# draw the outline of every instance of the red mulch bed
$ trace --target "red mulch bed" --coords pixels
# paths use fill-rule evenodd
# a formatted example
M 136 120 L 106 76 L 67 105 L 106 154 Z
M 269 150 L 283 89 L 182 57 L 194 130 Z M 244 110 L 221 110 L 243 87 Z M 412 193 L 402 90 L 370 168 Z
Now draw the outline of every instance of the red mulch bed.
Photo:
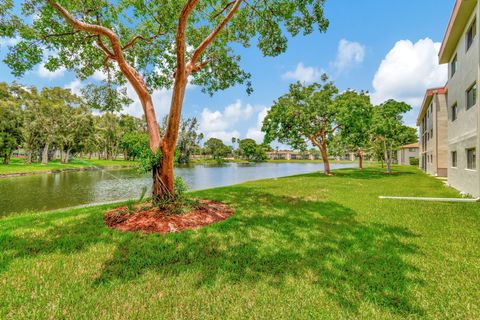
M 198 206 L 187 213 L 181 214 L 173 214 L 164 209 L 153 206 L 147 206 L 143 209 L 141 205 L 136 205 L 131 214 L 127 206 L 116 208 L 106 213 L 104 217 L 104 222 L 108 227 L 124 231 L 141 231 L 147 233 L 160 233 L 164 234 L 173 232 L 177 232 L 188 229 L 189 230 L 197 229 L 214 223 L 228 219 L 233 213 L 233 209 L 227 205 L 220 202 L 205 200 L 200 200 Z

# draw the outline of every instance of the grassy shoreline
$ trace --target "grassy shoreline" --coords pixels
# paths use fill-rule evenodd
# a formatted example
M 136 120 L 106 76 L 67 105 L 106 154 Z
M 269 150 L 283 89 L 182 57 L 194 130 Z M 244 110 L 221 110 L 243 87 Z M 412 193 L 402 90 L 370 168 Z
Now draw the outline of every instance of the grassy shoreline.
M 67 171 L 74 171 L 116 168 L 125 168 L 139 166 L 138 162 L 119 160 L 109 160 L 87 159 L 76 159 L 72 160 L 67 164 L 63 164 L 58 160 L 50 161 L 47 165 L 43 165 L 40 163 L 25 164 L 22 159 L 15 158 L 11 160 L 11 163 L 7 165 L 0 164 L 0 177 L 10 177 L 35 174 L 44 174 Z
M 445 197 L 460 197 L 457 192 L 415 168 L 395 166 L 396 175 L 386 175 L 378 168 L 335 170 L 335 177 L 326 177 L 318 173 L 250 182 L 234 186 L 193 192 L 192 196 L 223 201 L 232 205 L 237 210 L 231 219 L 199 230 L 166 235 L 123 233 L 105 228 L 102 214 L 116 204 L 61 211 L 12 215 L 0 219 L 0 318 L 13 319 L 61 318 L 68 319 L 193 319 L 245 318 L 322 319 L 355 318 L 361 319 L 450 318 L 480 318 L 480 254 L 480 210 L 478 204 L 398 201 L 377 199 L 381 195 Z

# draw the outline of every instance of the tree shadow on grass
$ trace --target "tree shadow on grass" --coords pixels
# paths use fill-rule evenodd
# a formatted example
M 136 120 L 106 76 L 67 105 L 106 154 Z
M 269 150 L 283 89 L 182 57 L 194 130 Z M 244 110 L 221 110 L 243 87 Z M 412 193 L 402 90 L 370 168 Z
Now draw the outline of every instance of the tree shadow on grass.
M 386 174 L 386 169 L 378 168 L 371 168 L 367 167 L 362 169 L 354 169 L 338 170 L 334 171 L 334 177 L 342 178 L 368 180 L 382 179 L 391 178 L 402 176 L 408 176 L 416 174 L 415 172 L 407 171 L 403 170 L 399 171 L 394 167 L 391 174 Z
M 101 242 L 108 243 L 112 243 L 112 238 L 110 230 L 104 228 L 102 216 L 98 214 L 104 210 L 99 210 L 92 212 L 88 212 L 88 209 L 84 209 L 70 216 L 61 211 L 36 215 L 29 215 L 14 217 L 10 220 L 5 219 L 0 221 L 0 277 L 2 272 L 6 271 L 10 263 L 16 259 L 34 257 L 37 255 L 53 253 L 71 254 L 85 250 L 91 246 Z
M 421 253 L 412 242 L 416 236 L 406 229 L 380 224 L 367 224 L 356 221 L 354 211 L 335 202 L 307 201 L 303 199 L 271 194 L 260 188 L 237 186 L 196 193 L 197 195 L 230 203 L 237 211 L 231 219 L 197 231 L 166 235 L 148 235 L 136 233 L 123 233 L 107 229 L 103 224 L 103 208 L 81 209 L 68 216 L 62 212 L 20 217 L 0 221 L 0 276 L 14 260 L 52 253 L 58 253 L 68 255 L 82 252 L 99 243 L 116 244 L 111 260 L 106 260 L 92 286 L 108 285 L 113 282 L 134 280 L 148 272 L 154 272 L 164 277 L 173 277 L 186 273 L 195 275 L 194 280 L 197 288 L 224 285 L 265 283 L 280 289 L 298 282 L 318 288 L 348 311 L 356 312 L 362 303 L 368 303 L 400 315 L 423 315 L 422 311 L 413 298 L 412 291 L 415 286 L 422 284 L 417 269 L 407 260 Z
M 231 203 L 237 210 L 236 215 L 228 221 L 194 232 L 162 236 L 154 235 L 147 238 L 131 237 L 120 242 L 111 260 L 107 261 L 94 285 L 100 286 L 115 281 L 133 280 L 147 272 L 156 272 L 166 277 L 179 275 L 185 272 L 198 274 L 197 287 L 213 286 L 219 284 L 254 284 L 260 281 L 280 287 L 292 278 L 318 286 L 344 308 L 355 312 L 363 302 L 367 302 L 401 315 L 422 315 L 422 311 L 414 301 L 411 291 L 415 285 L 421 284 L 416 267 L 407 262 L 407 256 L 419 255 L 418 248 L 411 242 L 416 236 L 406 229 L 380 224 L 364 224 L 355 220 L 355 212 L 334 202 L 315 202 L 284 196 L 279 196 L 246 187 L 239 186 L 226 189 L 210 190 L 207 196 Z

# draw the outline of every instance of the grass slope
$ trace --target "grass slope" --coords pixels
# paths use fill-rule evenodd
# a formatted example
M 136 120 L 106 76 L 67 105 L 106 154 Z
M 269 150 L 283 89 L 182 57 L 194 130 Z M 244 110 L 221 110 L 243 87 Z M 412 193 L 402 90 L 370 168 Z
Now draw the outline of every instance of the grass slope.
M 110 205 L 59 212 L 23 214 L 0 219 L 0 319 L 223 319 L 244 318 L 267 319 L 337 319 L 341 318 L 386 319 L 422 318 L 433 319 L 480 319 L 480 204 L 416 202 L 377 199 L 379 195 L 458 197 L 456 192 L 414 168 L 395 167 L 400 173 L 386 177 L 378 168 L 368 168 L 362 172 L 352 169 L 337 171 L 335 177 L 324 177 L 317 173 L 278 179 L 266 180 L 193 193 L 195 196 L 225 201 L 235 206 L 236 214 L 229 220 L 200 230 L 164 236 L 117 232 L 105 228 L 102 219 L 104 212 Z
M 24 164 L 23 159 L 13 158 L 10 164 L 6 165 L 0 163 L 0 175 L 17 174 L 49 172 L 53 170 L 80 169 L 91 167 L 101 167 L 124 166 L 133 166 L 139 164 L 135 162 L 120 160 L 97 160 L 93 159 L 89 160 L 85 159 L 78 159 L 72 160 L 67 164 L 61 164 L 59 160 L 50 161 L 47 165 L 43 165 L 40 163 Z

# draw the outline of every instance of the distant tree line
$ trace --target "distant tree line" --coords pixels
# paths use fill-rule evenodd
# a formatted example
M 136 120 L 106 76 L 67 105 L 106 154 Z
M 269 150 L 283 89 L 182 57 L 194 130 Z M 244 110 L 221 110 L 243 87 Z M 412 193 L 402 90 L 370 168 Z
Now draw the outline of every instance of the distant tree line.
M 81 98 L 74 94 L 70 90 L 57 87 L 38 90 L 34 87 L 25 87 L 14 83 L 10 85 L 5 83 L 0 83 L 0 155 L 3 159 L 3 164 L 8 164 L 15 150 L 22 149 L 25 155 L 25 163 L 39 162 L 46 164 L 59 154 L 61 163 L 68 163 L 74 154 L 90 158 L 96 155 L 99 159 L 114 160 L 120 155 L 129 160 L 137 160 L 149 152 L 149 142 L 144 119 L 137 118 L 129 115 L 106 112 L 99 114 L 94 114 L 90 105 L 86 104 Z M 203 136 L 198 130 L 198 122 L 196 118 L 182 120 L 174 159 L 179 163 L 187 163 L 191 155 L 200 148 L 199 144 Z M 165 125 L 161 124 L 159 130 L 164 130 Z
M 88 96 L 89 103 L 69 90 L 58 87 L 38 89 L 34 87 L 25 87 L 15 83 L 10 84 L 0 83 L 0 154 L 4 164 L 8 164 L 15 150 L 22 150 L 25 156 L 24 163 L 40 162 L 46 164 L 58 155 L 61 163 L 68 163 L 74 155 L 90 159 L 94 157 L 106 160 L 116 160 L 120 155 L 127 160 L 138 160 L 151 155 L 145 119 L 108 111 L 98 114 L 92 112 L 102 103 L 119 101 L 119 97 L 107 97 L 93 87 L 85 91 L 84 96 Z M 221 139 L 209 138 L 202 147 L 203 134 L 199 132 L 199 124 L 196 118 L 181 119 L 178 138 L 174 156 L 177 164 L 188 164 L 194 154 L 206 156 L 218 160 L 230 157 L 250 161 L 266 161 L 266 153 L 272 149 L 267 144 L 258 144 L 252 139 L 232 138 L 232 146 L 228 146 Z M 164 132 L 167 125 L 167 117 L 159 125 L 159 131 Z

